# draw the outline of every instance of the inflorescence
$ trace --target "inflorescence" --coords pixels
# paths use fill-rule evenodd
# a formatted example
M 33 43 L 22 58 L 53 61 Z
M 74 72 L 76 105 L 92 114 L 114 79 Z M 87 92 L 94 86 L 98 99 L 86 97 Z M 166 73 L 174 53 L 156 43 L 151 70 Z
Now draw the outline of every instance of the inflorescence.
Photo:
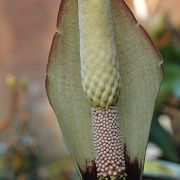
M 102 178 L 107 179 L 110 177 L 120 177 L 120 179 L 126 179 L 126 173 L 124 153 L 122 140 L 121 137 L 119 123 L 118 111 L 116 106 L 111 106 L 107 109 L 103 109 L 97 108 L 92 107 L 91 112 L 91 114 L 93 122 L 93 134 L 95 150 L 96 157 L 95 160 L 96 160 L 97 174 L 98 178 Z

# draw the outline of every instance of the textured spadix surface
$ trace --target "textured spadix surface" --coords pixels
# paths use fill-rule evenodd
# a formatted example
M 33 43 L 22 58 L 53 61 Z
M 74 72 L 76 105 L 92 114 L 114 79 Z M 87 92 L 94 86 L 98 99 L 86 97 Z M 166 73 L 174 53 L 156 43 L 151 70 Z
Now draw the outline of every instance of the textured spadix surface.
M 112 18 L 111 0 L 93 0 L 89 1 L 83 0 L 78 0 L 79 10 L 79 20 L 80 42 L 81 70 L 82 82 L 83 88 L 89 101 L 96 107 L 106 108 L 111 105 L 115 103 L 119 95 L 120 89 L 120 79 L 119 62 L 115 44 L 113 23 Z
M 114 43 L 116 47 L 119 64 L 119 68 L 121 79 L 121 91 L 118 99 L 117 105 L 119 113 L 120 124 L 120 128 L 126 154 L 125 154 L 128 179 L 139 180 L 142 170 L 145 152 L 155 101 L 162 76 L 161 68 L 162 60 L 159 54 L 146 33 L 142 27 L 140 27 L 126 5 L 123 0 L 111 0 L 112 23 L 114 36 Z M 85 97 L 81 80 L 80 63 L 80 39 L 78 19 L 78 0 L 62 0 L 61 2 L 58 20 L 58 31 L 55 35 L 52 45 L 47 70 L 47 90 L 50 101 L 59 121 L 61 129 L 77 166 L 82 170 L 84 179 L 96 179 L 96 169 L 94 165 L 95 154 L 94 149 L 91 117 L 90 116 L 91 109 L 90 104 Z M 88 19 L 94 22 L 93 16 Z

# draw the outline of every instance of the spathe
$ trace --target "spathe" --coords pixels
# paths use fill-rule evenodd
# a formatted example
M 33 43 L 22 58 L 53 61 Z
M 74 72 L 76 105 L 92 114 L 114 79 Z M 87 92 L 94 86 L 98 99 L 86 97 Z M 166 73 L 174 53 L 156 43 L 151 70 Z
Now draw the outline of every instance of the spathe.
M 147 143 L 152 116 L 156 98 L 162 77 L 162 72 L 161 68 L 162 60 L 157 49 L 155 47 L 144 29 L 139 25 L 123 0 L 112 0 L 112 15 L 114 27 L 115 41 L 119 58 L 121 81 L 121 91 L 117 105 L 119 110 L 121 133 L 124 140 L 124 145 L 126 152 L 126 167 L 129 180 L 137 180 L 141 178 L 144 162 L 145 151 Z M 58 31 L 55 35 L 52 45 L 47 68 L 47 78 L 46 82 L 48 97 L 59 121 L 62 132 L 67 143 L 76 165 L 80 170 L 81 174 L 84 179 L 97 179 L 95 161 L 95 154 L 93 145 L 92 124 L 90 114 L 90 105 L 85 96 L 82 88 L 80 70 L 80 51 L 78 15 L 78 0 L 62 0 L 61 2 L 58 20 Z

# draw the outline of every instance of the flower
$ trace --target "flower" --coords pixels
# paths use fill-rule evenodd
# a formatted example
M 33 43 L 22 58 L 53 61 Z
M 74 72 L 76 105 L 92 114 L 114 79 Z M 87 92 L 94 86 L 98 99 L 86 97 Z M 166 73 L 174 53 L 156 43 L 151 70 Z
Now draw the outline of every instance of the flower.
M 89 1 L 81 0 L 62 0 L 60 7 L 57 26 L 58 30 L 54 37 L 47 67 L 47 73 L 46 84 L 48 97 L 59 121 L 61 129 L 76 165 L 83 179 L 118 179 L 139 180 L 142 174 L 145 152 L 155 101 L 159 88 L 162 77 L 162 58 L 146 32 L 137 22 L 133 15 L 123 0 L 93 0 Z

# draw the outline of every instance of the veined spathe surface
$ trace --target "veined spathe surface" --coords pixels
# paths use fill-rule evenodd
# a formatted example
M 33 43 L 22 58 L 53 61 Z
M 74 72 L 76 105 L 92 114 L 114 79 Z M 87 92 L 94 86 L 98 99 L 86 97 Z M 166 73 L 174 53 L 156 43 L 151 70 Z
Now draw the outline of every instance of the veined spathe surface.
M 118 107 L 119 125 L 124 147 L 125 166 L 128 179 L 139 180 L 141 177 L 143 168 L 145 151 L 156 97 L 162 77 L 162 72 L 161 68 L 162 60 L 157 50 L 151 41 L 145 30 L 139 25 L 123 0 L 104 1 L 98 0 L 83 0 L 79 0 L 79 8 L 77 1 L 71 0 L 62 0 L 58 18 L 58 31 L 54 37 L 50 53 L 47 69 L 47 78 L 46 83 L 48 95 L 53 108 L 61 125 L 62 131 L 75 161 L 84 179 L 91 177 L 91 179 L 97 179 L 97 166 L 98 156 L 98 152 L 94 147 L 98 142 L 93 141 L 93 132 L 96 136 L 96 129 L 92 127 L 92 119 L 90 112 L 92 107 L 98 111 L 102 109 L 106 111 L 112 106 Z M 103 78 L 106 73 L 110 79 L 113 73 L 107 73 L 108 67 L 113 69 L 117 68 L 115 73 L 120 72 L 121 76 L 121 94 L 115 93 L 109 106 L 106 100 L 104 104 L 102 99 L 109 99 L 110 95 L 105 98 L 101 98 L 106 90 L 102 90 L 109 82 L 104 83 Z M 82 79 L 88 79 L 89 86 L 84 89 L 91 104 L 85 98 L 82 86 Z M 88 69 L 92 67 L 87 64 L 88 60 L 84 58 L 84 53 L 89 59 L 89 55 L 95 54 L 90 62 L 92 63 L 94 71 Z M 107 65 L 107 55 L 111 58 L 111 63 L 116 63 L 117 66 Z M 118 63 L 117 59 L 115 43 L 117 47 L 117 53 L 120 59 Z M 102 54 L 104 58 L 100 58 L 95 56 Z M 92 87 L 97 81 L 100 85 Z M 109 93 L 111 93 L 113 88 L 109 86 Z M 90 76 L 89 80 L 86 75 L 87 71 Z M 97 126 L 99 119 L 93 123 Z M 81 66 L 79 60 L 81 51 Z M 108 175 L 116 172 L 109 171 Z M 86 66 L 88 70 L 82 71 Z M 108 124 L 104 128 L 107 131 Z M 95 35 L 97 30 L 99 36 Z M 89 44 L 86 50 L 85 45 Z M 100 38 L 108 36 L 106 39 Z M 83 81 L 83 86 L 87 85 Z M 115 100 L 118 96 L 117 104 Z M 92 23 L 91 27 L 88 23 Z M 105 122 L 109 123 L 105 118 Z M 107 20 L 104 23 L 103 19 Z M 78 45 L 81 44 L 81 49 Z M 102 134 L 105 134 L 103 129 Z M 114 80 L 117 84 L 116 78 Z M 113 55 L 109 54 L 113 52 Z

